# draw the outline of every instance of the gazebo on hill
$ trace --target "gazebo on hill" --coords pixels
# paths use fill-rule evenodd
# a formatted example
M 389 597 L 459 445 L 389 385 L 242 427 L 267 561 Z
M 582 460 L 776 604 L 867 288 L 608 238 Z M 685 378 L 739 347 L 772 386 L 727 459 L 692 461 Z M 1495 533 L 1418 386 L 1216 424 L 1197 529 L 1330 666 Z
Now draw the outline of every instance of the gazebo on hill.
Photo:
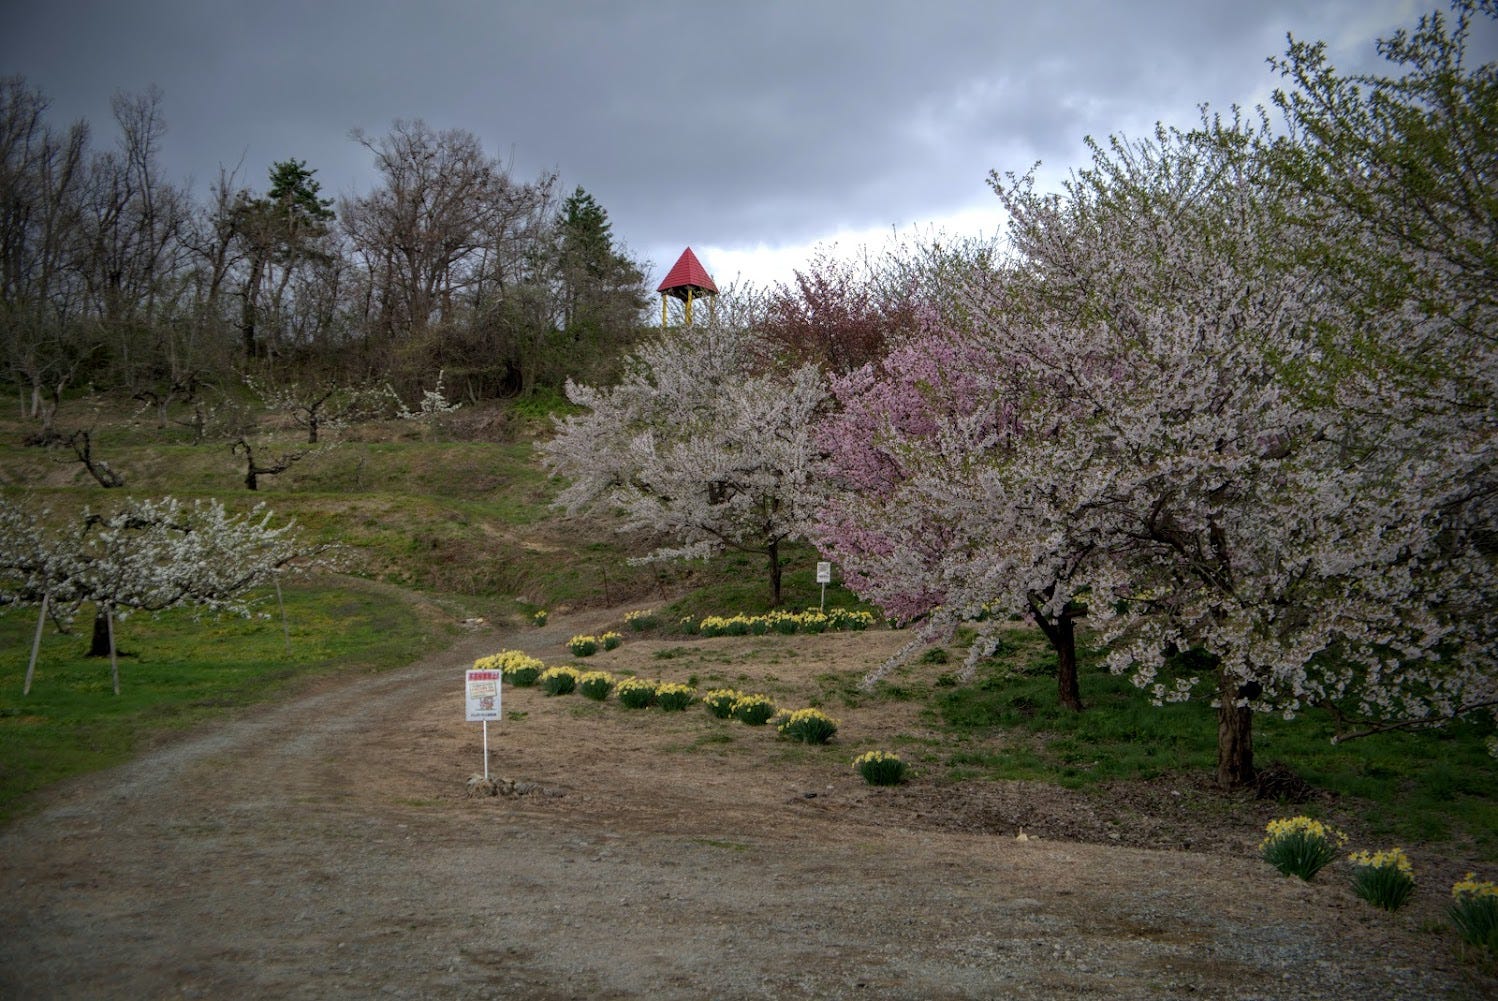
M 717 296 L 718 290 L 710 275 L 704 269 L 691 249 L 687 247 L 656 290 L 662 295 L 661 324 L 663 329 L 667 326 L 668 312 L 668 300 L 673 297 L 684 302 L 684 320 L 687 327 L 692 325 L 692 307 L 694 299 Z

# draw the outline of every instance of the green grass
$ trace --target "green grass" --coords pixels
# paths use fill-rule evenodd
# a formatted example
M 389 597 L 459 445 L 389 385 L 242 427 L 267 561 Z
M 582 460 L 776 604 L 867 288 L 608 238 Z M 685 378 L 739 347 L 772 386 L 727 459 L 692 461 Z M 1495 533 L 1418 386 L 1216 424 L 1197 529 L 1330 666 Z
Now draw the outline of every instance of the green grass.
M 331 673 L 364 673 L 409 663 L 441 641 L 443 632 L 405 602 L 355 581 L 329 586 L 298 585 L 284 589 L 292 649 L 288 656 L 282 623 L 270 601 L 271 619 L 207 618 L 195 622 L 189 612 L 133 616 L 119 624 L 121 695 L 113 695 L 108 658 L 87 658 L 89 608 L 67 636 L 45 631 L 31 693 L 21 694 L 35 623 L 35 610 L 19 610 L 0 617 L 0 821 L 23 811 L 29 794 L 55 781 L 118 764 L 162 737 L 275 695 L 304 678 Z
M 1084 712 L 1072 713 L 1058 706 L 1053 661 L 1042 636 L 1032 630 L 1012 630 L 1001 652 L 982 666 L 975 683 L 936 690 L 927 719 L 960 736 L 1019 736 L 1021 748 L 992 752 L 958 751 L 946 763 L 966 776 L 1046 781 L 1075 789 L 1116 780 L 1149 779 L 1172 773 L 1211 774 L 1216 764 L 1216 711 L 1204 700 L 1156 707 L 1130 681 L 1102 670 L 1094 653 L 1079 651 Z M 1334 724 L 1326 713 L 1314 709 L 1292 720 L 1266 715 L 1255 717 L 1255 762 L 1260 767 L 1280 761 L 1316 788 L 1336 793 L 1355 808 L 1371 832 L 1406 841 L 1442 840 L 1469 835 L 1489 857 L 1498 857 L 1498 795 L 1494 795 L 1497 765 L 1483 743 L 1495 731 L 1491 717 L 1459 722 L 1439 730 L 1390 732 L 1339 744 L 1332 743 Z

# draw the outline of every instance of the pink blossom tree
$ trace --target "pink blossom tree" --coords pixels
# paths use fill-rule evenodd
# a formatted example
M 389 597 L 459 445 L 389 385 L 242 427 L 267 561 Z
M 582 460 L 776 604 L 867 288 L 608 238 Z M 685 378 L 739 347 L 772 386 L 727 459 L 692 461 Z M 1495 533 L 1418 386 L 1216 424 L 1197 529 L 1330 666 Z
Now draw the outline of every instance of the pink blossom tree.
M 959 623 L 974 623 L 979 633 L 967 666 L 970 673 L 1009 613 L 1029 616 L 1041 628 L 1057 654 L 1058 701 L 1068 709 L 1082 709 L 1077 669 L 1074 620 L 1084 611 L 1064 583 L 1086 550 L 1068 547 L 1057 534 L 1050 549 L 1021 553 L 1009 544 L 1032 530 L 1016 533 L 1001 527 L 1005 516 L 1028 519 L 1030 509 L 1009 496 L 990 496 L 995 486 L 982 460 L 1006 455 L 1023 430 L 991 367 L 994 357 L 979 340 L 932 322 L 921 336 L 893 349 L 882 361 L 831 381 L 838 409 L 819 426 L 819 438 L 830 457 L 833 481 L 842 488 L 829 496 L 817 526 L 818 544 L 843 566 L 848 585 L 894 618 L 923 621 L 917 639 L 873 676 L 878 677 L 910 655 L 917 646 L 949 635 Z

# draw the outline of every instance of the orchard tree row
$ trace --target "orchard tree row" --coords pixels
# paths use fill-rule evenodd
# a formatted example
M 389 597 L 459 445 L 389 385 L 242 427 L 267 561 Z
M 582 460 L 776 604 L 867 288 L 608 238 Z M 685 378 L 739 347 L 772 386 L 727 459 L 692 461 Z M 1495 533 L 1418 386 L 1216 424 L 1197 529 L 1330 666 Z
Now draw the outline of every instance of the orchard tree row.
M 114 98 L 114 142 L 98 148 L 85 122 L 61 129 L 47 119 L 47 99 L 18 77 L 0 79 L 0 317 L 5 369 L 25 408 L 47 431 L 64 392 L 84 384 L 128 392 L 163 409 L 252 372 L 270 384 L 282 380 L 360 387 L 389 383 L 412 394 L 444 369 L 452 396 L 473 398 L 560 386 L 568 374 L 597 378 L 636 340 L 647 291 L 642 268 L 617 245 L 605 210 L 581 187 L 563 198 L 554 174 L 519 180 L 467 130 L 436 131 L 419 121 L 397 121 L 387 135 L 352 134 L 372 158 L 380 181 L 373 191 L 323 198 L 314 167 L 294 158 L 275 163 L 262 183 L 223 172 L 204 203 L 163 175 L 157 158 L 165 127 L 159 92 Z
M 1203 695 L 1218 706 L 1219 783 L 1230 788 L 1253 780 L 1252 714 L 1330 711 L 1347 734 L 1492 712 L 1498 701 L 1498 276 L 1498 67 L 1465 62 L 1473 19 L 1498 17 L 1494 3 L 1460 2 L 1379 44 L 1390 75 L 1349 77 L 1327 64 L 1322 46 L 1296 42 L 1274 64 L 1284 80 L 1270 110 L 1204 117 L 1197 128 L 1092 144 L 1092 161 L 1057 192 L 1039 192 L 1031 175 L 994 174 L 991 184 L 1009 216 L 1009 256 L 932 254 L 897 274 L 799 298 L 822 306 L 826 323 L 733 326 L 659 341 L 635 355 L 627 378 L 611 388 L 568 386 L 584 413 L 565 418 L 544 453 L 552 469 L 572 481 L 560 501 L 575 510 L 600 504 L 625 510 L 632 526 L 669 539 L 651 558 L 693 557 L 727 547 L 763 554 L 777 602 L 782 543 L 807 538 L 843 567 L 849 585 L 919 631 L 906 655 L 968 623 L 983 641 L 1013 614 L 1034 619 L 1058 651 L 1058 698 L 1081 711 L 1075 656 L 1075 620 L 1085 617 L 1112 670 L 1128 674 L 1160 703 Z M 871 354 L 864 365 L 829 346 Z

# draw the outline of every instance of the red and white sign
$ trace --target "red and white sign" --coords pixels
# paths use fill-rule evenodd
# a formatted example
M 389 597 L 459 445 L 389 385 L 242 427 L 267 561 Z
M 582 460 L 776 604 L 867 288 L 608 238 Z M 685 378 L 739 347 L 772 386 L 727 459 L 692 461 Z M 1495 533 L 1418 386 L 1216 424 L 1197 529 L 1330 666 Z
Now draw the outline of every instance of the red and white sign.
M 501 719 L 501 702 L 502 672 L 497 670 L 468 670 L 466 674 L 465 688 L 466 720 L 472 722 L 484 722 Z

